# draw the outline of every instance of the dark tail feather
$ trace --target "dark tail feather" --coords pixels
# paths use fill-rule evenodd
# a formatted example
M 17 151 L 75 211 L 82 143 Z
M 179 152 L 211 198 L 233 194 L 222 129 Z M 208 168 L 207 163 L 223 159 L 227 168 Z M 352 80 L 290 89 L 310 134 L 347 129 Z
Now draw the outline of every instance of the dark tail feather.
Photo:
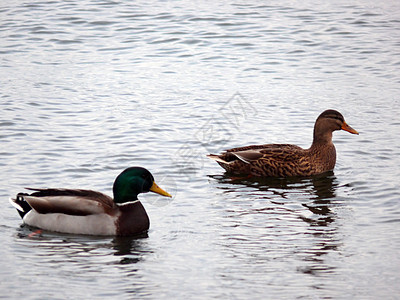
M 28 194 L 20 193 L 18 194 L 17 194 L 16 198 L 10 198 L 10 203 L 16 208 L 18 212 L 22 219 L 32 208 L 28 203 L 24 198 L 23 196 Z

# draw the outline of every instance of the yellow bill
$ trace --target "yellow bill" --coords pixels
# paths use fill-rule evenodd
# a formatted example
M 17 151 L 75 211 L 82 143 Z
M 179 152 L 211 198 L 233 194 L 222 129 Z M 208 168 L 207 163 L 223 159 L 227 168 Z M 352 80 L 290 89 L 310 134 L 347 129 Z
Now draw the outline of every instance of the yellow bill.
M 150 191 L 151 191 L 155 193 L 159 194 L 163 196 L 170 197 L 172 197 L 172 195 L 162 189 L 154 182 L 153 183 L 150 189 Z

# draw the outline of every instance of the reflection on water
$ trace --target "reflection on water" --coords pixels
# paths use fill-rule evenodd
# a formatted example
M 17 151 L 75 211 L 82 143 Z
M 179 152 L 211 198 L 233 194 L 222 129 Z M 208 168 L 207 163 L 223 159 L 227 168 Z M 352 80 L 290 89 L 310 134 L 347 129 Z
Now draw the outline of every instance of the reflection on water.
M 60 251 L 74 255 L 80 256 L 80 253 L 89 253 L 93 254 L 95 252 L 102 253 L 101 249 L 105 250 L 104 255 L 108 256 L 111 253 L 120 259 L 120 260 L 114 263 L 123 264 L 136 263 L 140 261 L 141 257 L 146 254 L 151 253 L 148 249 L 144 249 L 143 246 L 142 240 L 148 238 L 148 233 L 143 233 L 139 235 L 127 237 L 114 237 L 92 236 L 58 233 L 41 230 L 24 224 L 21 227 L 17 229 L 16 236 L 20 242 L 42 249 L 46 252 L 45 256 L 58 255 Z M 38 243 L 31 243 L 38 240 Z
M 133 264 L 139 262 L 144 253 L 149 253 L 143 249 L 142 244 L 139 239 L 145 238 L 149 237 L 147 233 L 142 234 L 142 235 L 134 237 L 115 237 L 112 241 L 112 248 L 115 250 L 114 255 L 117 256 L 121 256 L 120 264 Z
M 261 239 L 267 242 L 259 245 L 266 252 L 259 255 L 264 259 L 270 259 L 271 252 L 278 251 L 282 252 L 287 251 L 288 255 L 299 256 L 304 263 L 296 266 L 297 270 L 305 274 L 320 276 L 324 274 L 329 275 L 336 267 L 332 264 L 324 260 L 324 256 L 340 250 L 340 247 L 343 243 L 337 234 L 338 226 L 335 222 L 336 216 L 335 207 L 342 204 L 335 199 L 339 182 L 332 171 L 321 175 L 304 178 L 263 178 L 255 177 L 241 179 L 237 177 L 231 177 L 227 174 L 223 175 L 214 175 L 208 176 L 216 181 L 215 186 L 226 194 L 240 194 L 240 198 L 246 199 L 237 203 L 236 207 L 226 204 L 226 216 L 234 219 L 233 227 L 247 227 L 246 223 L 240 224 L 237 220 L 245 217 L 256 218 L 265 224 L 265 233 L 260 232 L 261 224 L 258 228 L 258 234 L 251 233 L 251 229 L 242 231 L 236 230 L 234 234 L 224 235 L 220 245 L 231 245 L 233 239 L 238 243 L 234 250 L 229 246 L 226 251 L 231 252 L 236 251 L 248 244 L 259 243 Z M 246 202 L 254 202 L 255 193 L 259 200 L 257 204 L 250 205 Z M 241 256 L 246 255 L 246 252 L 239 251 Z M 285 255 L 278 259 L 288 259 Z M 257 237 L 258 241 L 254 241 L 253 237 Z M 273 245 L 278 241 L 279 245 Z M 304 224 L 299 223 L 300 219 Z M 267 257 L 265 253 L 270 253 Z
M 38 279 L 45 275 L 47 280 L 40 282 L 41 297 L 54 298 L 63 298 L 63 294 L 74 295 L 74 299 L 80 297 L 90 289 L 91 294 L 100 298 L 106 297 L 109 293 L 114 294 L 114 288 L 118 289 L 121 293 L 125 293 L 134 297 L 142 297 L 146 295 L 151 295 L 151 287 L 147 286 L 142 275 L 138 274 L 138 268 L 134 266 L 143 261 L 144 257 L 153 254 L 145 242 L 147 238 L 146 234 L 134 237 L 108 237 L 86 236 L 39 231 L 27 226 L 23 226 L 17 229 L 13 250 L 14 261 L 19 263 L 28 262 L 32 265 L 19 276 L 19 282 L 27 282 L 26 288 L 33 288 Z M 70 278 L 72 285 L 80 286 L 84 285 L 85 289 L 76 289 L 72 291 L 59 290 L 59 276 Z
M 287 199 L 292 198 L 293 195 L 299 195 L 302 199 L 305 198 L 313 201 L 315 205 L 325 204 L 329 204 L 329 199 L 336 196 L 335 191 L 339 184 L 333 172 L 328 172 L 323 174 L 310 177 L 275 178 L 271 177 L 265 178 L 259 177 L 243 178 L 230 176 L 226 173 L 223 175 L 211 175 L 208 177 L 215 179 L 220 185 L 216 187 L 222 189 L 226 192 L 232 192 L 242 190 L 247 187 L 251 190 L 256 190 L 264 192 L 265 198 L 270 198 L 273 203 L 277 199 Z

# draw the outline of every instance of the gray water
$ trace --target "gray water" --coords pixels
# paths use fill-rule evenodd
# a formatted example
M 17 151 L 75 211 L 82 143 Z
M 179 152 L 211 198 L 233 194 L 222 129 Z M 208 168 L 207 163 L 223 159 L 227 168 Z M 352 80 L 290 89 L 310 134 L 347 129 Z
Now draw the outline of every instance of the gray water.
M 400 290 L 400 190 L 399 96 L 400 92 L 400 1 L 249 1 L 233 3 L 214 1 L 72 1 L 3 1 L 0 5 L 0 156 L 1 201 L 0 298 L 21 299 L 212 299 L 398 299 Z M 62 187 L 95 189 L 110 194 L 114 178 L 125 168 L 135 164 L 148 168 L 162 187 L 174 195 L 171 201 L 147 194 L 140 196 L 152 222 L 147 236 L 139 239 L 66 235 L 46 232 L 34 235 L 32 229 L 24 227 L 17 213 L 8 203 L 8 198 L 28 187 Z M 360 132 L 359 137 L 343 131 L 333 133 L 338 156 L 335 172 L 310 178 L 287 180 L 235 180 L 226 176 L 221 168 L 204 155 L 233 147 L 265 143 L 291 143 L 306 147 L 310 146 L 314 121 L 327 108 L 339 109 L 350 125 Z

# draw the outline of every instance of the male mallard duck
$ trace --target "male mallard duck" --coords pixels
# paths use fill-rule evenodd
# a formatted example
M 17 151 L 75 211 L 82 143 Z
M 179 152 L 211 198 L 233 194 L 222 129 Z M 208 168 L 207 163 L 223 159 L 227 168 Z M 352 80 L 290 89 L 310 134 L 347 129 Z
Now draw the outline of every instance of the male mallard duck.
M 27 188 L 34 191 L 32 194 L 18 193 L 15 199 L 10 199 L 11 204 L 16 207 L 25 224 L 46 230 L 66 233 L 96 235 L 114 235 L 123 236 L 139 234 L 148 231 L 150 222 L 147 214 L 143 206 L 137 197 L 139 193 L 155 192 L 163 196 L 171 197 L 171 195 L 160 188 L 154 181 L 154 177 L 147 169 L 139 167 L 132 167 L 123 171 L 116 179 L 113 186 L 114 199 L 100 192 L 90 190 L 74 189 L 37 189 Z
M 207 156 L 217 161 L 226 171 L 238 174 L 246 174 L 254 176 L 289 177 L 290 176 L 310 176 L 326 172 L 334 169 L 336 158 L 336 152 L 334 144 L 332 142 L 332 132 L 341 129 L 349 132 L 353 134 L 358 134 L 358 132 L 347 124 L 341 114 L 335 110 L 327 110 L 320 114 L 315 123 L 313 142 L 309 149 L 304 149 L 295 145 L 287 144 L 277 144 L 255 145 L 248 146 L 230 149 L 219 155 L 211 154 Z

